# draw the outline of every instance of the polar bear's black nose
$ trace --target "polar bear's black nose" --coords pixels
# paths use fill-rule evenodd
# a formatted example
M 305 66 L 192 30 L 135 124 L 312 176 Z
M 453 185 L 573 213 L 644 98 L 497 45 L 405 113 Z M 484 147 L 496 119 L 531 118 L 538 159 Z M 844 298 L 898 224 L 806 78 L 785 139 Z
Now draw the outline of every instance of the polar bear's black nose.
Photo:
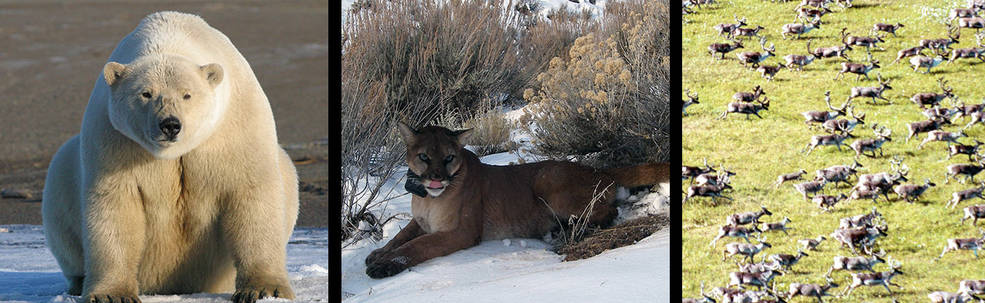
M 171 116 L 160 122 L 160 128 L 162 132 L 167 138 L 170 141 L 174 141 L 181 128 L 181 123 L 175 116 Z

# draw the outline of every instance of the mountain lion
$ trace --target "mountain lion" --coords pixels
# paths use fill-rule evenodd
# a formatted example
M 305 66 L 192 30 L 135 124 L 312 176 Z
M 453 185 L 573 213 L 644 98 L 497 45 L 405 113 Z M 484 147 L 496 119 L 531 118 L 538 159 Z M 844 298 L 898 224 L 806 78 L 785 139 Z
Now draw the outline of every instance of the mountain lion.
M 388 277 L 427 260 L 477 245 L 480 241 L 519 237 L 526 238 L 540 238 L 557 226 L 558 219 L 581 215 L 597 190 L 600 192 L 607 188 L 602 199 L 595 204 L 588 218 L 590 225 L 609 225 L 617 214 L 615 200 L 615 185 L 631 187 L 670 182 L 668 163 L 650 163 L 632 167 L 602 170 L 571 162 L 547 161 L 519 165 L 499 166 L 483 164 L 475 154 L 462 147 L 472 133 L 470 129 L 453 131 L 442 127 L 432 126 L 416 130 L 401 122 L 398 130 L 407 146 L 408 175 L 407 190 L 415 195 L 412 199 L 413 220 L 405 227 L 385 246 L 372 252 L 366 259 L 367 273 L 372 279 Z

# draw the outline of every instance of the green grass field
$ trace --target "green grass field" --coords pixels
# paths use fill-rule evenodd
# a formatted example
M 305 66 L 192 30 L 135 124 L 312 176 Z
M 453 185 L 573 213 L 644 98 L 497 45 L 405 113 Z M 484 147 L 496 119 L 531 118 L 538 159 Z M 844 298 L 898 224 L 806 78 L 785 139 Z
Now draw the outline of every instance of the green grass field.
M 832 6 L 835 13 L 824 16 L 821 29 L 810 32 L 800 40 L 782 40 L 780 32 L 781 25 L 794 22 L 796 1 L 777 3 L 761 0 L 727 0 L 701 8 L 686 17 L 682 35 L 682 87 L 699 93 L 701 103 L 688 108 L 689 116 L 682 118 L 682 152 L 684 165 L 700 165 L 703 158 L 714 164 L 723 164 L 738 174 L 731 179 L 735 191 L 725 194 L 735 200 L 713 205 L 710 198 L 692 198 L 683 208 L 683 297 L 699 297 L 699 284 L 704 281 L 707 288 L 728 284 L 728 273 L 738 270 L 733 260 L 721 261 L 724 244 L 744 240 L 725 237 L 714 247 L 708 246 L 729 213 L 758 210 L 759 205 L 765 205 L 775 214 L 761 221 L 774 222 L 790 217 L 791 234 L 769 233 L 766 241 L 774 245 L 756 258 L 775 253 L 797 253 L 797 240 L 825 235 L 829 239 L 785 275 L 777 278 L 777 290 L 786 292 L 789 282 L 825 284 L 823 276 L 835 256 L 852 256 L 828 235 L 839 225 L 839 219 L 869 211 L 873 207 L 871 199 L 840 204 L 825 214 L 794 191 L 791 181 L 774 190 L 772 184 L 778 175 L 806 169 L 812 179 L 815 170 L 835 165 L 852 163 L 854 152 L 847 148 L 820 147 L 808 156 L 801 153 L 811 136 L 822 132 L 806 128 L 800 112 L 826 109 L 823 93 L 830 89 L 833 106 L 844 102 L 853 86 L 878 86 L 877 74 L 892 80 L 892 89 L 883 94 L 892 104 L 871 105 L 866 97 L 854 100 L 856 111 L 866 113 L 866 124 L 853 132 L 861 138 L 873 137 L 870 127 L 874 122 L 891 128 L 893 141 L 884 144 L 885 158 L 859 158 L 865 168 L 861 173 L 888 171 L 891 155 L 902 155 L 910 169 L 909 183 L 922 183 L 926 177 L 939 185 L 926 192 L 920 203 L 908 204 L 891 195 L 891 204 L 881 199 L 877 207 L 889 223 L 889 236 L 877 241 L 890 257 L 901 262 L 903 274 L 892 279 L 904 288 L 892 288 L 899 302 L 924 302 L 931 291 L 956 291 L 961 279 L 985 279 L 985 256 L 977 260 L 969 251 L 950 252 L 939 262 L 932 262 L 945 246 L 946 239 L 978 236 L 978 229 L 968 223 L 958 224 L 964 207 L 985 202 L 980 200 L 964 201 L 954 209 L 943 208 L 953 192 L 970 188 L 973 184 L 944 183 L 945 166 L 969 161 L 963 154 L 947 161 L 945 143 L 930 143 L 921 150 L 915 149 L 926 134 L 905 143 L 907 123 L 926 119 L 908 98 L 919 92 L 940 92 L 936 78 L 944 75 L 961 101 L 978 104 L 985 95 L 980 76 L 985 74 L 985 64 L 966 59 L 934 68 L 932 74 L 920 74 L 911 69 L 907 59 L 892 65 L 898 50 L 915 46 L 920 39 L 946 37 L 946 27 L 941 22 L 949 9 L 965 5 L 965 1 L 889 1 L 859 0 L 849 9 Z M 717 23 L 734 23 L 733 15 L 747 18 L 749 26 L 763 25 L 762 33 L 775 45 L 777 57 L 766 59 L 769 64 L 779 63 L 787 54 L 806 54 L 805 44 L 812 37 L 812 48 L 840 45 L 840 31 L 844 26 L 855 35 L 867 35 L 875 22 L 906 24 L 897 37 L 886 36 L 885 51 L 873 50 L 872 55 L 883 66 L 870 74 L 873 79 L 857 81 L 852 73 L 835 82 L 843 58 L 818 59 L 802 72 L 783 69 L 773 82 L 766 82 L 759 73 L 742 67 L 734 57 L 739 51 L 761 51 L 757 41 L 745 38 L 746 48 L 726 55 L 727 61 L 711 57 L 706 50 L 710 43 L 727 41 L 711 28 Z M 761 112 L 763 119 L 730 113 L 726 120 L 717 120 L 736 91 L 748 91 L 761 84 L 771 102 L 769 110 Z M 847 297 L 825 297 L 826 302 L 890 302 L 892 298 L 883 287 L 862 287 Z M 852 282 L 848 272 L 841 271 L 832 275 L 840 286 L 829 293 L 839 294 Z M 976 138 L 985 141 L 985 125 L 976 125 L 959 142 L 969 143 Z M 975 47 L 974 30 L 963 29 L 958 48 Z M 856 62 L 866 61 L 865 49 L 856 47 L 849 55 Z M 826 194 L 848 193 L 849 186 L 826 186 Z M 962 118 L 944 130 L 955 131 L 965 125 L 969 118 Z M 889 271 L 887 264 L 877 264 L 876 271 Z M 814 302 L 809 298 L 797 297 L 793 302 Z M 985 180 L 984 173 L 976 180 Z

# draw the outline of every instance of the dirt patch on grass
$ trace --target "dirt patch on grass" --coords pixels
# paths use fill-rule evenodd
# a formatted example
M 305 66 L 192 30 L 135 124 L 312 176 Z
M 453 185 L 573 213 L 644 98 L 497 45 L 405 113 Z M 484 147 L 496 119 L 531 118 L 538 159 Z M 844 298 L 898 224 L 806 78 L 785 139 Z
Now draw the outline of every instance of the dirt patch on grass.
M 615 226 L 604 229 L 595 229 L 590 231 L 582 240 L 575 242 L 563 244 L 556 249 L 556 253 L 566 255 L 564 261 L 572 261 L 592 257 L 601 253 L 607 250 L 634 244 L 638 241 L 669 225 L 669 216 L 666 214 L 642 217 L 627 221 Z

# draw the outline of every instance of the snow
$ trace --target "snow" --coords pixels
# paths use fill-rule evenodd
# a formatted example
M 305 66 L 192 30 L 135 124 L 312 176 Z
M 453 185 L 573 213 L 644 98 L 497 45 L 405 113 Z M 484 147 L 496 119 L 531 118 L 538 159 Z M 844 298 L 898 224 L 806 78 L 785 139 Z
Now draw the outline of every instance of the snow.
M 376 280 L 365 275 L 365 259 L 371 251 L 383 246 L 409 222 L 409 217 L 389 222 L 383 229 L 383 239 L 378 242 L 368 239 L 342 245 L 342 299 L 346 302 L 539 302 L 669 302 L 670 286 L 669 231 L 665 228 L 635 244 L 607 251 L 594 257 L 577 261 L 561 262 L 564 257 L 548 250 L 550 245 L 540 239 L 507 239 L 496 241 L 486 241 L 477 246 L 424 262 L 392 277 Z M 651 194 L 626 199 L 637 203 L 620 210 L 619 221 L 644 215 L 667 212 L 669 208 L 665 190 L 664 194 Z M 511 138 L 522 145 L 518 152 L 489 155 L 481 158 L 482 163 L 494 165 L 508 165 L 518 163 L 521 158 L 528 162 L 540 161 L 529 153 L 531 136 L 523 129 L 514 131 Z M 411 195 L 404 195 L 389 201 L 386 215 L 410 212 Z M 387 181 L 387 188 L 394 187 L 393 197 L 404 194 L 402 180 L 406 170 L 405 166 L 398 175 Z M 522 108 L 504 113 L 507 118 L 515 121 L 522 116 Z
M 45 244 L 42 226 L 34 225 L 1 225 L 0 230 L 8 230 L 0 234 L 0 302 L 81 302 L 79 297 L 65 294 L 67 286 L 58 266 Z M 299 228 L 294 231 L 288 246 L 287 267 L 292 286 L 297 296 L 296 302 L 328 302 L 328 230 L 324 228 L 313 229 Z M 143 302 L 229 302 L 230 294 L 193 294 L 189 295 L 175 295 L 139 296 Z M 281 299 L 265 299 L 257 302 L 289 302 Z

